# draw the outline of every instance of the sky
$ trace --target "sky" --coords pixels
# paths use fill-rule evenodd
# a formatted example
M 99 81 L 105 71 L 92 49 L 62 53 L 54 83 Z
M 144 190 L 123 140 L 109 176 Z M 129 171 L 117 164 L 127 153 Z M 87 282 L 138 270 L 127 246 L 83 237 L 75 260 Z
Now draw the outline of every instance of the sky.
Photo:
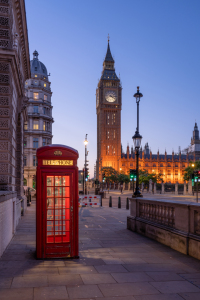
M 56 0 L 25 0 L 29 40 L 30 60 L 35 49 L 39 52 L 39 60 L 44 63 L 50 75 L 49 80 L 51 81 L 53 113 L 53 144 L 62 144 L 75 148 L 79 153 L 78 167 L 82 170 L 84 163 L 84 144 L 85 134 L 88 134 L 88 144 L 90 177 L 93 177 L 97 151 L 97 130 L 96 99 L 95 95 L 98 81 L 100 79 L 107 48 L 107 36 L 110 35 L 110 47 L 115 63 L 116 74 L 120 76 L 122 87 L 121 138 L 123 149 L 126 150 L 127 144 L 133 145 L 132 137 L 136 128 L 136 105 L 134 96 L 138 85 L 143 96 L 140 102 L 140 133 L 142 137 L 142 147 L 147 141 L 153 154 L 158 152 L 171 154 L 173 150 L 178 153 L 179 146 L 183 150 L 190 144 L 195 121 L 200 126 L 200 0 L 100 0 Z

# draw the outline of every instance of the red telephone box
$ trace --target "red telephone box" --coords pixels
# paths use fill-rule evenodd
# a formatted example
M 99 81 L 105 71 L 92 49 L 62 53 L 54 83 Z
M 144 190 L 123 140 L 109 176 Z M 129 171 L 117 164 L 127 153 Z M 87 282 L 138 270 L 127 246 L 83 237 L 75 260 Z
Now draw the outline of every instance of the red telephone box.
M 38 163 L 36 177 L 37 189 L 36 196 L 36 244 L 37 258 L 78 257 L 78 168 L 77 166 L 78 152 L 74 149 L 67 146 L 59 145 L 50 145 L 39 148 L 37 151 L 37 159 Z

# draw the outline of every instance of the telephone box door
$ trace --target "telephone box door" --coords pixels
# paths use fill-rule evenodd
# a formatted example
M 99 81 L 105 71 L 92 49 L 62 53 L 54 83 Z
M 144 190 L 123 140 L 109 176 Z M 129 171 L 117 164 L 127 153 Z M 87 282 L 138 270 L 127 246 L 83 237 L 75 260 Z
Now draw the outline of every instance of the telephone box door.
M 46 200 L 43 203 L 45 207 L 43 207 L 43 212 L 45 212 L 45 216 L 43 216 L 43 235 L 45 243 L 44 244 L 44 257 L 56 257 L 71 256 L 73 245 L 73 206 L 74 208 L 73 199 L 73 173 L 68 173 L 58 173 L 52 174 L 44 173 L 42 179 L 44 184 L 43 197 Z

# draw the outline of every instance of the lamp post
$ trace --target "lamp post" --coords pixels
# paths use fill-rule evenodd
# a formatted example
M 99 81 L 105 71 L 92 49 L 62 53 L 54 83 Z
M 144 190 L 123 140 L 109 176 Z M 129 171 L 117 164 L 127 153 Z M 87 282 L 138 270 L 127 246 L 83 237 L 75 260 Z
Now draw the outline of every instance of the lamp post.
M 85 195 L 87 191 L 86 186 L 86 180 L 87 166 L 87 146 L 88 142 L 87 137 L 88 134 L 86 134 L 84 143 L 85 147 L 85 158 L 84 173 L 84 182 L 83 180 L 84 184 L 83 189 L 84 193 Z
M 134 190 L 134 184 L 133 187 L 133 197 L 142 197 L 142 196 L 139 190 L 139 151 L 141 144 L 142 137 L 139 133 L 139 106 L 140 98 L 144 96 L 143 95 L 139 90 L 139 85 L 137 88 L 137 93 L 134 94 L 135 99 L 136 97 L 137 111 L 137 125 L 136 129 L 135 134 L 132 138 L 133 138 L 133 140 L 136 152 L 136 184 L 135 193 Z

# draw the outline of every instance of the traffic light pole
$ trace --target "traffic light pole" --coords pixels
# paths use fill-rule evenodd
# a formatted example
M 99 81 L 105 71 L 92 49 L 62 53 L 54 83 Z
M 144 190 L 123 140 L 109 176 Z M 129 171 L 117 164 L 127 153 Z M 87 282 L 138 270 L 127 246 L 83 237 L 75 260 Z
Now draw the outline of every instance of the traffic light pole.
M 85 145 L 85 162 L 84 177 L 84 185 L 85 189 L 84 194 L 86 195 L 87 194 L 86 181 L 86 171 L 87 165 L 86 167 L 87 159 L 87 145 Z
M 197 178 L 196 185 L 196 201 L 198 204 L 198 180 Z

